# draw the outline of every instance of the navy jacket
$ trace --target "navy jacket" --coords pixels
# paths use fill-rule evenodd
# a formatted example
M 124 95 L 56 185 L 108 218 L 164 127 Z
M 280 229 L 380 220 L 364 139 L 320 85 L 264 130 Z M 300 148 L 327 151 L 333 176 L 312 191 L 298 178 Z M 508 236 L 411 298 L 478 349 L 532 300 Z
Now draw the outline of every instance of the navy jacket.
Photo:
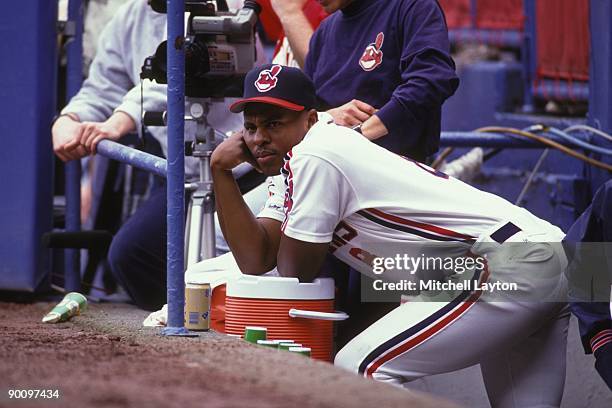
M 611 179 L 597 190 L 592 203 L 571 227 L 564 241 L 568 258 L 570 262 L 567 273 L 570 289 L 571 310 L 578 319 L 581 338 L 586 353 L 593 353 L 596 358 L 595 367 L 612 391 L 612 323 L 609 299 L 612 280 L 612 182 Z
M 421 159 L 437 151 L 439 144 L 441 104 L 456 91 L 459 83 L 450 51 L 447 27 L 443 13 L 436 0 L 356 0 L 324 20 L 311 38 L 309 52 L 306 59 L 305 71 L 313 80 L 323 109 L 336 107 L 355 99 L 366 102 L 378 109 L 377 115 L 389 130 L 389 134 L 377 140 L 378 144 L 394 152 Z

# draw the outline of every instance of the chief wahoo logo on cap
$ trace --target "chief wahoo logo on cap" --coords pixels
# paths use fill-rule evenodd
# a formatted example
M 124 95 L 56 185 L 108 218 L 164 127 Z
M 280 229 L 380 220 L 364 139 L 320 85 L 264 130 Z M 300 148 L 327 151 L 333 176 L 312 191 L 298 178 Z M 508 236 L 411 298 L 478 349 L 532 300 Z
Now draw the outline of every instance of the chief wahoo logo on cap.
M 367 71 L 371 71 L 378 67 L 382 63 L 383 55 L 381 48 L 383 44 L 384 40 L 384 32 L 379 32 L 374 43 L 369 44 L 366 48 L 359 61 L 359 64 L 363 70 Z
M 282 71 L 282 65 L 273 65 L 270 69 L 261 71 L 258 77 L 254 84 L 257 89 L 261 92 L 266 92 L 276 87 L 278 80 L 277 76 Z

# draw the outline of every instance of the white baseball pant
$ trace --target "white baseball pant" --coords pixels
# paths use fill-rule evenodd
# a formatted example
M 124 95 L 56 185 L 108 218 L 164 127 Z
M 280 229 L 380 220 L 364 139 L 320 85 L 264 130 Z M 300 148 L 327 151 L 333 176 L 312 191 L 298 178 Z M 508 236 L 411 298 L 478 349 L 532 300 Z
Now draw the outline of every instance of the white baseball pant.
M 451 302 L 412 301 L 399 306 L 366 329 L 340 350 L 335 359 L 335 364 L 366 377 L 398 385 L 424 376 L 454 371 L 480 363 L 490 403 L 495 407 L 555 407 L 560 405 L 565 379 L 566 339 L 569 316 L 567 305 L 562 302 L 529 300 L 515 301 L 487 301 L 488 293 L 464 291 Z M 480 282 L 497 280 L 520 283 L 519 290 L 527 294 L 539 291 L 560 299 L 568 289 L 563 272 L 568 263 L 560 245 L 556 245 L 563 237 L 562 232 L 556 228 L 546 233 L 526 233 L 522 231 L 512 237 L 514 241 L 535 243 L 526 245 L 504 246 L 485 238 L 476 243 L 472 249 L 473 254 L 486 255 L 488 267 L 476 277 Z

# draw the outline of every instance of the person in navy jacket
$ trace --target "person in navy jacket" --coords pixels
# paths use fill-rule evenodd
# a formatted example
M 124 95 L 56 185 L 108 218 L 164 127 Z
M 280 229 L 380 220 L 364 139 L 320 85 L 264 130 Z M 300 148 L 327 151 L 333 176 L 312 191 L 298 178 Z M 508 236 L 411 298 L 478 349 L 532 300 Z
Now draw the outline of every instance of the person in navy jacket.
M 339 124 L 354 127 L 369 139 L 394 152 L 423 161 L 438 150 L 442 103 L 457 90 L 459 83 L 451 56 L 447 28 L 443 12 L 436 0 L 322 0 L 321 5 L 332 15 L 323 21 L 311 38 L 304 71 L 314 82 L 318 97 Z
M 596 360 L 595 367 L 608 386 L 612 391 L 612 325 L 610 305 L 610 291 L 612 280 L 612 195 L 612 180 L 610 180 L 597 190 L 591 204 L 574 223 L 568 232 L 564 241 L 566 245 L 566 251 L 571 262 L 568 269 L 571 284 L 570 289 L 570 295 L 573 300 L 570 304 L 572 312 L 578 319 L 581 338 L 585 352 L 594 355 Z

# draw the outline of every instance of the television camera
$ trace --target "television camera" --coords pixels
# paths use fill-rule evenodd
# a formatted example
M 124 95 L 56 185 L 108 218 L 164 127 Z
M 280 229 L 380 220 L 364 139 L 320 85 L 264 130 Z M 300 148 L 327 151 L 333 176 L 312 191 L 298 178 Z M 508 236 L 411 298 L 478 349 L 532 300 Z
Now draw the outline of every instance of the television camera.
M 243 8 L 233 12 L 229 11 L 226 0 L 185 0 L 185 11 L 190 13 L 186 26 L 186 34 L 176 46 L 183 46 L 185 53 L 185 120 L 196 122 L 194 141 L 186 144 L 186 153 L 200 159 L 200 176 L 197 182 L 187 184 L 186 188 L 193 191 L 188 212 L 186 232 L 186 265 L 190 266 L 200 260 L 215 257 L 214 199 L 210 163 L 210 158 L 215 147 L 221 142 L 225 135 L 215 130 L 207 121 L 211 99 L 222 99 L 228 97 L 241 97 L 243 93 L 243 82 L 247 72 L 254 66 L 256 60 L 255 27 L 261 7 L 255 0 L 245 0 Z M 147 57 L 142 68 L 141 77 L 163 84 L 167 84 L 167 40 L 158 45 L 155 55 Z M 166 112 L 144 112 L 143 123 L 150 126 L 166 126 Z M 157 12 L 166 13 L 166 0 L 149 0 L 150 6 Z

